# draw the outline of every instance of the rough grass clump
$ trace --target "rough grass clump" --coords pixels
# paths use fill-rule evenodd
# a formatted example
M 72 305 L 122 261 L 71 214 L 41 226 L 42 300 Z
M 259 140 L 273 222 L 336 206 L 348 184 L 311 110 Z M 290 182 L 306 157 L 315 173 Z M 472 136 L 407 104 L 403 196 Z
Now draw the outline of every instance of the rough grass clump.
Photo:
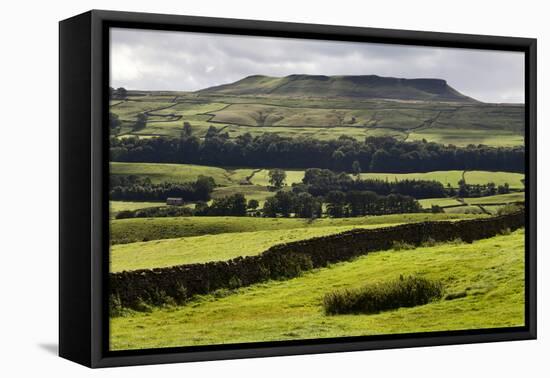
M 403 241 L 394 241 L 392 245 L 392 249 L 396 251 L 405 250 L 410 250 L 415 248 L 416 247 L 412 244 L 407 243 Z
M 418 276 L 412 275 L 404 278 L 402 275 L 399 279 L 390 281 L 368 285 L 358 289 L 341 290 L 326 294 L 323 301 L 324 310 L 327 315 L 350 314 L 372 314 L 403 307 L 411 307 L 426 304 L 432 301 L 441 299 L 443 295 L 444 289 L 443 284 L 439 281 L 431 280 Z

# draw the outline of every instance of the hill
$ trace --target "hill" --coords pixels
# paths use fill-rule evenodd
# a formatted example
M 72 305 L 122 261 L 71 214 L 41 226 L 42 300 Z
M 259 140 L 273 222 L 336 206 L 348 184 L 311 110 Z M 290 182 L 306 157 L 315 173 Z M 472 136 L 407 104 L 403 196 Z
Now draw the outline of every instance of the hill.
M 308 75 L 298 74 L 278 78 L 260 75 L 249 76 L 236 82 L 208 88 L 198 91 L 199 94 L 238 95 L 255 95 L 289 97 L 321 97 L 332 98 L 339 97 L 350 98 L 430 101 L 475 102 L 475 100 L 462 94 L 447 84 L 446 80 L 421 78 L 417 79 L 410 79 L 387 77 L 382 77 L 374 75 L 340 76 Z

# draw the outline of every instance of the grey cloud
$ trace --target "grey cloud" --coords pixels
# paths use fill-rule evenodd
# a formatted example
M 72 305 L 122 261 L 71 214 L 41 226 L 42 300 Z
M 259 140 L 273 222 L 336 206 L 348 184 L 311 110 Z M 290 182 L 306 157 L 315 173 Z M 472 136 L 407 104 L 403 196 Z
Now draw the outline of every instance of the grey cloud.
M 454 88 L 467 95 L 486 102 L 524 102 L 524 58 L 522 53 L 497 51 L 425 47 L 275 38 L 124 29 L 111 29 L 111 85 L 134 89 L 191 91 L 235 81 L 253 74 L 284 76 L 291 74 L 355 75 L 368 74 L 410 78 L 425 77 L 445 79 Z

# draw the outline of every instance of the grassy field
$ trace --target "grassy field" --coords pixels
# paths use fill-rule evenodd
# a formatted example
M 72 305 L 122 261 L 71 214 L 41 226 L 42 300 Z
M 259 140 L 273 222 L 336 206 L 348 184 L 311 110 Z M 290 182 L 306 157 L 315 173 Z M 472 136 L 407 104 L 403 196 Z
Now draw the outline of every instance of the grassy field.
M 222 168 L 207 166 L 187 164 L 146 163 L 130 163 L 112 162 L 110 165 L 111 175 L 134 175 L 144 178 L 148 178 L 154 183 L 170 182 L 179 183 L 194 181 L 201 175 L 213 177 L 217 185 L 233 185 L 239 182 L 252 173 L 253 169 L 237 169 L 233 171 Z
M 163 202 L 140 202 L 118 201 L 110 201 L 109 206 L 110 204 L 110 212 L 111 216 L 115 216 L 118 212 L 127 210 L 132 211 L 146 208 L 163 206 L 166 204 Z
M 194 263 L 201 263 L 211 261 L 228 260 L 240 256 L 247 256 L 259 254 L 274 245 L 294 241 L 303 240 L 315 237 L 324 236 L 359 228 L 374 228 L 397 224 L 390 224 L 357 225 L 316 227 L 233 233 L 225 233 L 214 235 L 196 236 L 116 245 L 112 246 L 110 255 L 111 261 L 110 271 L 115 272 L 127 270 L 147 269 Z
M 407 173 L 403 174 L 387 173 L 362 173 L 360 178 L 365 179 L 370 178 L 391 181 L 410 179 L 425 180 L 433 180 L 441 182 L 445 187 L 449 184 L 453 187 L 458 187 L 458 181 L 462 179 L 463 171 L 457 170 L 451 170 L 449 171 L 437 171 L 421 173 Z M 511 188 L 524 188 L 521 181 L 524 177 L 522 173 L 502 172 L 476 171 L 466 171 L 465 176 L 467 184 L 485 184 L 492 182 L 497 185 L 501 185 L 505 183 L 509 184 Z
M 524 192 L 514 192 L 512 193 L 504 194 L 484 197 L 472 198 L 463 198 L 464 202 L 468 204 L 495 204 L 517 202 L 522 202 L 525 200 L 525 196 Z
M 371 99 L 351 99 L 296 97 L 278 97 L 250 95 L 228 95 L 212 93 L 175 93 L 168 95 L 151 92 L 143 96 L 132 96 L 129 101 L 116 101 L 111 104 L 110 111 L 118 115 L 122 122 L 121 135 L 158 136 L 179 137 L 184 122 L 189 122 L 195 135 L 203 138 L 209 126 L 221 128 L 233 138 L 248 132 L 254 135 L 270 132 L 289 137 L 306 136 L 324 140 L 338 138 L 341 134 L 361 139 L 368 135 L 389 135 L 400 139 L 415 140 L 425 140 L 462 146 L 482 143 L 495 146 L 510 146 L 523 144 L 524 110 L 522 105 L 501 105 L 491 104 L 379 100 Z M 144 129 L 136 131 L 132 130 L 138 114 L 148 114 L 148 121 Z
M 119 219 L 111 221 L 111 244 L 117 244 L 194 236 L 261 231 L 288 230 L 299 228 L 304 228 L 367 225 L 408 223 L 432 220 L 468 219 L 472 216 L 458 214 L 458 215 L 421 213 L 419 214 L 404 214 L 346 218 L 323 218 L 312 221 L 296 218 L 267 218 L 245 217 L 188 217 Z
M 514 192 L 510 193 L 491 196 L 470 198 L 462 198 L 460 202 L 457 198 L 440 198 L 422 199 L 418 201 L 424 209 L 431 208 L 432 205 L 436 205 L 442 207 L 454 206 L 462 204 L 473 205 L 482 205 L 505 204 L 509 203 L 522 202 L 525 200 L 525 196 L 524 192 Z
M 300 277 L 285 281 L 274 281 L 228 292 L 201 297 L 185 306 L 153 309 L 151 313 L 133 313 L 110 320 L 110 349 L 116 350 L 214 344 L 224 344 L 263 341 L 306 339 L 345 336 L 387 334 L 519 326 L 524 325 L 524 234 L 522 229 L 509 235 L 496 237 L 467 244 L 446 244 L 403 251 L 388 251 L 373 253 L 350 262 L 341 263 L 309 272 Z M 426 305 L 369 315 L 348 315 L 328 316 L 323 313 L 321 303 L 323 296 L 334 289 L 355 288 L 365 284 L 397 278 L 408 273 L 444 281 L 446 294 L 462 294 L 463 298 L 433 302 Z
M 432 198 L 428 199 L 425 199 L 417 200 L 424 209 L 428 209 L 432 207 L 432 205 L 437 206 L 443 207 L 456 205 L 460 205 L 461 203 L 454 198 Z
M 217 185 L 226 186 L 235 186 L 246 183 L 246 179 L 250 176 L 250 184 L 267 187 L 269 184 L 268 169 L 240 168 L 223 168 L 208 166 L 188 164 L 142 163 L 131 163 L 111 162 L 111 175 L 133 175 L 150 178 L 153 183 L 168 182 L 187 182 L 196 180 L 200 175 L 213 177 Z M 439 181 L 446 187 L 448 183 L 453 187 L 458 187 L 458 181 L 462 179 L 463 171 L 457 170 L 439 171 L 415 173 L 361 173 L 361 179 L 375 179 L 391 181 L 410 179 Z M 486 184 L 490 182 L 500 185 L 507 183 L 514 189 L 520 189 L 524 187 L 521 181 L 524 177 L 522 173 L 479 171 L 467 171 L 464 175 L 468 184 Z M 285 182 L 289 186 L 302 181 L 305 170 L 285 170 L 287 177 Z M 239 189 L 246 190 L 243 184 Z
M 523 135 L 507 130 L 501 130 L 497 133 L 489 133 L 485 130 L 452 129 L 436 128 L 429 128 L 411 132 L 407 138 L 408 141 L 421 140 L 426 140 L 443 144 L 451 144 L 462 147 L 472 144 L 475 145 L 483 144 L 493 146 L 509 147 L 513 146 L 524 145 L 524 139 Z

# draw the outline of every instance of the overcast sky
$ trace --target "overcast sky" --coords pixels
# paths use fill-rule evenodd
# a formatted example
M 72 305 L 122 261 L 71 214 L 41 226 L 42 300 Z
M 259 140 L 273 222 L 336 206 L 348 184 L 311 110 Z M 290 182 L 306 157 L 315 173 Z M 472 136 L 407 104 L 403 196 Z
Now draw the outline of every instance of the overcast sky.
M 485 102 L 524 102 L 524 53 L 480 50 L 423 47 L 263 37 L 242 36 L 113 28 L 111 32 L 111 86 L 131 89 L 192 91 L 239 80 L 246 76 L 258 74 L 281 77 L 292 74 L 349 75 L 367 75 L 371 74 L 404 78 L 442 78 L 463 94 Z

